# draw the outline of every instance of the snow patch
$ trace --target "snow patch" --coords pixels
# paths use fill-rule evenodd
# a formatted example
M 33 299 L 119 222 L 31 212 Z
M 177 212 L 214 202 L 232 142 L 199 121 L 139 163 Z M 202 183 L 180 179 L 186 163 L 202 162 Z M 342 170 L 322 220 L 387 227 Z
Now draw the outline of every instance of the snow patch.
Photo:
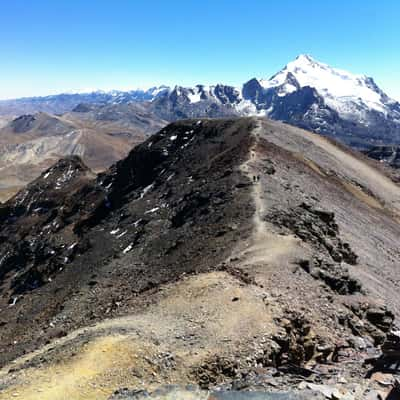
M 193 92 L 195 93 L 189 92 L 188 94 L 188 98 L 191 104 L 196 103 L 197 103 L 201 101 L 201 94 L 198 90 L 198 92 Z
M 153 182 L 152 184 L 151 184 L 144 188 L 142 192 L 141 191 L 140 199 L 141 199 L 153 188 L 154 184 Z
M 149 210 L 144 213 L 147 214 L 148 214 L 156 212 L 158 210 L 159 210 L 160 207 L 156 207 L 154 208 Z
M 123 251 L 124 255 L 125 254 L 132 250 L 133 246 L 132 242 L 131 244 L 128 245 Z

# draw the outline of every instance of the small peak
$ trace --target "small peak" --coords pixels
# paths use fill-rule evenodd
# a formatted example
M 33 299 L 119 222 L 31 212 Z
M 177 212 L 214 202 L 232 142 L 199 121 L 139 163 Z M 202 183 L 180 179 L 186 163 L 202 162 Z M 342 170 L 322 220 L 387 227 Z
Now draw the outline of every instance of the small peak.
M 76 170 L 83 171 L 88 171 L 89 169 L 85 164 L 79 155 L 68 155 L 60 159 L 50 168 L 46 171 L 44 173 L 51 171 L 49 170 L 54 170 L 63 171 L 68 170 L 72 168 Z
M 295 61 L 300 61 L 304 62 L 313 63 L 317 62 L 311 55 L 307 54 L 301 54 L 296 57 Z
M 309 54 L 301 53 L 303 54 L 299 54 L 296 58 L 297 59 L 305 59 L 310 61 L 314 61 L 314 58 Z
M 72 112 L 76 112 L 83 113 L 89 112 L 95 109 L 95 107 L 93 104 L 85 103 L 80 103 L 74 108 L 73 108 Z
M 28 131 L 32 127 L 34 123 L 37 118 L 37 116 L 29 114 L 25 114 L 27 115 L 22 115 L 16 118 L 10 122 L 10 126 L 11 126 L 15 133 L 24 133 Z
M 330 68 L 329 65 L 323 63 L 318 61 L 310 55 L 308 54 L 301 54 L 296 57 L 296 59 L 291 62 L 287 64 L 286 69 L 290 71 L 292 70 L 295 71 L 298 69 L 300 69 L 304 71 L 308 71 L 316 69 L 321 69 L 325 70 Z

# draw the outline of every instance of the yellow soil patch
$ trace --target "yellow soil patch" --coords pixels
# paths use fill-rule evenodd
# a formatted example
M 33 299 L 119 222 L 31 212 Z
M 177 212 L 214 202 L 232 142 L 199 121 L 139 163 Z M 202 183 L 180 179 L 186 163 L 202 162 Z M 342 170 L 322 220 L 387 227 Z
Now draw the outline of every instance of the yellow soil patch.
M 11 198 L 13 196 L 22 188 L 19 187 L 12 187 L 10 188 L 0 189 L 0 202 L 5 202 Z
M 0 394 L 0 400 L 18 399 L 29 400 L 105 400 L 118 388 L 125 387 L 153 389 L 161 384 L 179 383 L 183 384 L 192 383 L 191 370 L 214 355 L 233 354 L 239 351 L 251 351 L 254 337 L 262 337 L 275 333 L 272 308 L 264 304 L 265 293 L 258 287 L 243 284 L 225 272 L 214 272 L 186 278 L 174 285 L 168 285 L 163 288 L 161 300 L 141 314 L 105 321 L 95 326 L 77 331 L 66 337 L 56 341 L 45 349 L 16 361 L 13 366 L 20 366 L 34 356 L 43 355 L 52 358 L 48 350 L 52 347 L 60 349 L 56 361 L 49 361 L 38 367 L 25 368 L 14 374 L 7 374 L 7 368 L 0 372 L 0 384 L 4 383 L 6 388 Z M 174 354 L 174 368 L 165 367 L 162 361 L 163 354 Z M 88 343 L 71 345 L 71 340 L 77 338 L 78 334 L 83 334 Z
M 95 340 L 82 348 L 81 353 L 65 361 L 39 369 L 32 369 L 28 371 L 29 383 L 16 388 L 10 388 L 0 394 L 0 399 L 19 398 L 25 400 L 39 400 L 104 399 L 108 398 L 116 386 L 124 386 L 127 382 L 141 384 L 131 376 L 131 367 L 141 363 L 143 371 L 150 368 L 143 363 L 142 354 L 150 352 L 142 343 L 138 346 L 132 341 L 125 337 L 119 336 L 105 337 Z
M 384 208 L 380 202 L 377 199 L 370 195 L 366 193 L 361 189 L 352 183 L 343 181 L 342 183 L 344 187 L 358 199 L 370 206 L 377 209 L 382 209 Z
M 313 161 L 309 159 L 298 153 L 293 153 L 293 156 L 297 158 L 299 160 L 304 163 L 308 166 L 315 172 L 320 175 L 320 176 L 325 177 L 327 176 L 323 170 Z

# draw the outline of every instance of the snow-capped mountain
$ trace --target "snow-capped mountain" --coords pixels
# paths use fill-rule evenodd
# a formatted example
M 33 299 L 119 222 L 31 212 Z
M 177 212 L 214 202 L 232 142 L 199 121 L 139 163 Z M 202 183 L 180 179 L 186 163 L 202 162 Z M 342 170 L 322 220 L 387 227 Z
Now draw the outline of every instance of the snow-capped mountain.
M 256 107 L 249 101 L 243 99 L 241 89 L 226 85 L 220 84 L 212 86 L 198 85 L 191 88 L 179 86 L 165 91 L 156 97 L 151 104 L 154 111 L 161 118 L 171 121 L 183 118 L 208 117 L 212 118 L 219 117 L 246 115 L 252 115 L 257 112 Z
M 92 110 L 93 106 L 88 107 L 87 104 L 112 105 L 146 102 L 149 111 L 159 118 L 170 121 L 184 118 L 259 115 L 279 120 L 326 135 L 331 136 L 347 144 L 360 149 L 365 149 L 375 145 L 400 144 L 400 104 L 386 95 L 376 84 L 372 78 L 338 69 L 317 61 L 308 55 L 300 55 L 269 79 L 251 79 L 239 88 L 222 84 L 210 86 L 200 85 L 189 87 L 176 86 L 172 87 L 165 86 L 153 87 L 147 90 L 120 91 L 65 94 L 43 97 L 0 101 L 0 115 L 14 114 L 18 115 L 40 111 L 55 113 L 62 113 L 74 109 L 78 111 Z
M 386 95 L 371 78 L 363 75 L 356 75 L 343 70 L 333 68 L 306 55 L 300 55 L 269 79 L 252 79 L 239 88 L 221 84 L 214 86 L 197 85 L 191 88 L 177 87 L 165 90 L 152 100 L 152 106 L 157 115 L 164 119 L 171 120 L 195 117 L 217 117 L 237 115 L 260 115 L 287 122 L 291 124 L 333 137 L 356 148 L 364 149 L 374 145 L 400 143 L 400 104 Z
M 359 118 L 363 118 L 366 111 L 371 110 L 384 113 L 390 112 L 386 106 L 394 103 L 394 101 L 389 99 L 376 85 L 372 79 L 363 75 L 354 75 L 346 71 L 333 68 L 328 65 L 318 62 L 308 55 L 300 55 L 294 61 L 289 63 L 285 68 L 268 80 L 261 80 L 260 83 L 264 89 L 274 88 L 279 96 L 284 96 L 307 86 L 315 89 L 328 106 L 345 116 L 352 118 L 357 115 Z
M 242 93 L 244 98 L 252 102 L 258 111 L 273 119 L 277 119 L 324 134 L 335 137 L 355 147 L 363 148 L 371 144 L 400 142 L 400 104 L 386 95 L 376 84 L 372 78 L 362 75 L 355 75 L 346 71 L 334 68 L 319 62 L 307 55 L 300 55 L 269 79 L 252 79 L 243 86 Z

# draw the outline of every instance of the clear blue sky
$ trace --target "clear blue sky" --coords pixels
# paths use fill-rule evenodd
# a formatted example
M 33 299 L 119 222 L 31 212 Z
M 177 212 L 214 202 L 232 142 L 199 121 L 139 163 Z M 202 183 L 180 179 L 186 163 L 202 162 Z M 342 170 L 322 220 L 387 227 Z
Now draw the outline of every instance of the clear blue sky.
M 319 60 L 343 69 L 372 76 L 385 91 L 400 100 L 400 1 L 396 0 L 200 0 L 129 0 L 14 0 L 0 2 L 0 98 L 40 95 L 71 90 L 145 87 L 154 84 L 176 84 L 217 83 L 240 84 L 252 77 L 268 77 L 301 53 L 307 53 Z

